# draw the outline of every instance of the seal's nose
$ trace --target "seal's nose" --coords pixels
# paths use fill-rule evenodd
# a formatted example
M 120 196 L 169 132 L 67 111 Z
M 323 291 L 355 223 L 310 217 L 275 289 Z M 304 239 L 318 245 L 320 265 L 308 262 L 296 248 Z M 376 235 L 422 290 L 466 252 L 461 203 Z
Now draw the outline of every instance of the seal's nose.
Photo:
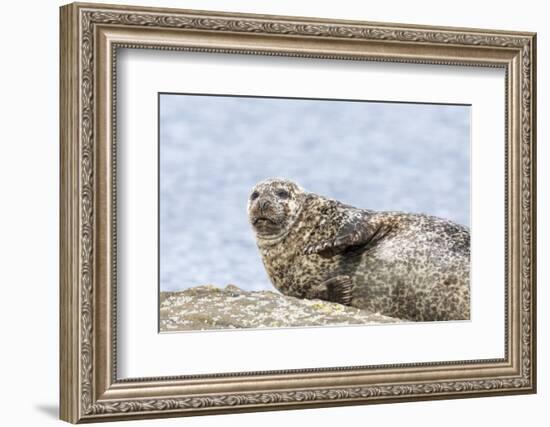
M 263 199 L 258 202 L 258 203 L 260 211 L 263 212 L 268 209 L 269 205 L 270 205 L 270 201 L 266 199 Z

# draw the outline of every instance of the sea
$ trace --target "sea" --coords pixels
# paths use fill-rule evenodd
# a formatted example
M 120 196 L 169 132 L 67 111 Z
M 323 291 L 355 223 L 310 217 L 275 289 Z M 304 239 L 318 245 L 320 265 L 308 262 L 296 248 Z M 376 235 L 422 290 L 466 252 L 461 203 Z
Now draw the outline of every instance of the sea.
M 247 200 L 254 184 L 268 177 L 282 177 L 294 180 L 307 190 L 360 208 L 423 213 L 443 217 L 469 227 L 470 217 L 470 106 L 366 101 L 326 100 L 173 94 L 161 94 L 159 104 L 159 227 L 160 291 L 175 291 L 205 284 L 221 286 L 233 284 L 247 290 L 274 290 L 263 267 L 246 212 Z

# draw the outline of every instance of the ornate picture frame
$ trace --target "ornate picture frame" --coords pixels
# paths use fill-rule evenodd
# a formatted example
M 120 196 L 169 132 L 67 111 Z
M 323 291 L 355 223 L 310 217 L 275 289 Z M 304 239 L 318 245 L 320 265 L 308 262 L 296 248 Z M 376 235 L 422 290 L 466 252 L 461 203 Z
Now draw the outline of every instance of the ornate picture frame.
M 536 35 L 531 33 L 360 22 L 76 3 L 61 7 L 60 120 L 61 153 L 60 286 L 60 418 L 71 423 L 299 408 L 530 393 L 536 392 L 536 145 Z M 118 48 L 164 50 L 403 63 L 495 67 L 504 69 L 506 77 L 505 98 L 505 223 L 505 327 L 504 358 L 494 359 L 324 368 L 127 379 L 117 378 L 117 280 L 116 93 L 116 61 Z

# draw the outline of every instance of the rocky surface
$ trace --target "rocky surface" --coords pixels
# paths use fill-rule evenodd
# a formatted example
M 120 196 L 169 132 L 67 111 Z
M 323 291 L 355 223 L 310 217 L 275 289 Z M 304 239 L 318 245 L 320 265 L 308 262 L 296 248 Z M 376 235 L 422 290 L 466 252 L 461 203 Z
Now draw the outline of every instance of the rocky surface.
M 217 329 L 301 327 L 307 326 L 348 325 L 392 323 L 400 320 L 379 314 L 320 300 L 309 300 L 290 297 L 271 291 L 245 291 L 233 285 L 220 288 L 210 285 L 204 285 L 177 292 L 160 292 L 160 332 L 170 332 L 194 330 L 208 330 Z

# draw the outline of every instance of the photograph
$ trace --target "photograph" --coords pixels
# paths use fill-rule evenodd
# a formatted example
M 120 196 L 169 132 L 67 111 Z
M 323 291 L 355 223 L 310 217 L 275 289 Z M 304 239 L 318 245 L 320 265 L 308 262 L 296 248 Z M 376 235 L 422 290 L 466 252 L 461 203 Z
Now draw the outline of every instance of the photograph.
M 464 321 L 470 320 L 470 105 L 392 102 L 349 99 L 316 99 L 180 93 L 158 93 L 159 215 L 159 332 L 170 332 L 241 329 L 365 325 L 409 322 Z

